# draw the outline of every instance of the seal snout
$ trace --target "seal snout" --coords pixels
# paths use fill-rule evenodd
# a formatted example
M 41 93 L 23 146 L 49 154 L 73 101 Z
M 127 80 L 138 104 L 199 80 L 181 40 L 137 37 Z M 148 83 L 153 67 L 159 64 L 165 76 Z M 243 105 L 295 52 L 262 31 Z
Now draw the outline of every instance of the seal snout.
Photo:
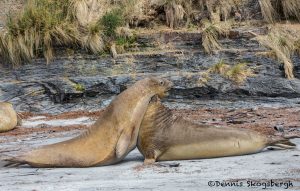
M 174 83 L 172 81 L 165 79 L 165 85 L 166 83 L 165 87 L 166 85 L 166 91 L 169 91 L 174 85 Z
M 170 90 L 174 85 L 175 84 L 171 81 L 168 81 L 168 90 Z
M 171 89 L 173 86 L 174 85 L 173 82 L 170 81 L 165 79 L 164 82 L 165 80 L 165 85 L 164 94 L 163 98 L 164 97 L 169 95 L 169 92 L 167 91 L 171 90 Z

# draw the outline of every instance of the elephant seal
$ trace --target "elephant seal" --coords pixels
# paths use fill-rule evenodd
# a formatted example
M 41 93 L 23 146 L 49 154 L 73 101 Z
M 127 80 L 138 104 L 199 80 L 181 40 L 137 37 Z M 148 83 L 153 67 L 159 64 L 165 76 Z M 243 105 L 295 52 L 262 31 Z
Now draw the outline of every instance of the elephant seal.
M 137 146 L 139 150 L 145 157 L 144 164 L 151 164 L 157 161 L 176 160 L 198 159 L 220 157 L 250 154 L 258 152 L 268 146 L 275 146 L 283 148 L 292 148 L 296 145 L 292 143 L 286 138 L 281 137 L 275 138 L 271 138 L 254 131 L 246 129 L 230 128 L 229 127 L 221 128 L 213 126 L 197 124 L 172 114 L 171 110 L 162 105 L 158 97 L 156 95 L 150 102 L 142 122 L 139 133 Z
M 44 146 L 19 157 L 16 157 L 5 160 L 11 162 L 5 166 L 25 164 L 35 167 L 87 167 L 108 165 L 116 163 L 120 161 L 132 150 L 136 147 L 137 138 L 141 122 L 151 99 L 155 95 L 162 97 L 166 95 L 167 91 L 171 88 L 172 84 L 170 81 L 159 78 L 150 77 L 137 82 L 117 96 L 110 104 L 93 125 L 83 134 L 70 140 L 50 145 Z
M 9 131 L 13 129 L 20 123 L 20 119 L 18 119 L 18 116 L 16 112 L 13 108 L 12 104 L 8 102 L 0 102 L 0 133 L 3 132 Z

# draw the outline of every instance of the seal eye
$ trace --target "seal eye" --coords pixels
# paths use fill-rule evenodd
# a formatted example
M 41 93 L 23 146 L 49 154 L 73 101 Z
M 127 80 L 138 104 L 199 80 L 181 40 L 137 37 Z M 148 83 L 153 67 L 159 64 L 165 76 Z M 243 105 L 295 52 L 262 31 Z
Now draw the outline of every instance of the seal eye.
M 164 85 L 164 81 L 160 81 L 160 85 Z

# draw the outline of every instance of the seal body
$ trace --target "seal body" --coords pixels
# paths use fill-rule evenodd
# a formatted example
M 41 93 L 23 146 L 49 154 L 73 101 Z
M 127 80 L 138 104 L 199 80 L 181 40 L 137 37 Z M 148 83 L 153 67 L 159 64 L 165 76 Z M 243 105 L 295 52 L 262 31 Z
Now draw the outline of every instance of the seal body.
M 7 102 L 0 102 L 0 133 L 3 132 L 5 132 L 13 129 L 17 126 L 18 122 L 18 117 L 16 112 L 13 108 L 12 104 L 11 104 Z
M 162 105 L 158 98 L 155 98 L 151 100 L 142 122 L 138 138 L 138 148 L 145 158 L 145 163 L 152 163 L 156 161 L 175 160 L 196 159 L 220 157 L 250 154 L 258 152 L 269 146 L 276 146 L 286 148 L 291 148 L 296 146 L 285 138 L 273 139 L 254 131 L 246 129 L 230 128 L 221 128 L 213 126 L 203 125 L 197 124 L 174 115 L 172 113 L 169 109 Z
M 106 109 L 99 118 L 86 132 L 79 136 L 70 140 L 46 146 L 39 148 L 19 157 L 17 157 L 7 160 L 11 162 L 9 165 L 14 164 L 28 164 L 34 167 L 84 167 L 108 165 L 116 163 L 122 160 L 130 151 L 136 147 L 137 138 L 140 125 L 150 100 L 153 95 L 158 95 L 162 97 L 170 88 L 172 83 L 166 80 L 158 78 L 147 78 L 137 82 L 117 96 Z

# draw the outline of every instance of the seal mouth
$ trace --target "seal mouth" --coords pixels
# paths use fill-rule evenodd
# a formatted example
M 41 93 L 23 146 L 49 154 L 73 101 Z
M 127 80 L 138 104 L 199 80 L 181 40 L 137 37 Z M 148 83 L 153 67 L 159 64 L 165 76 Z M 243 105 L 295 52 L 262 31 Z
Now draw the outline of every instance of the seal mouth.
M 164 92 L 163 91 L 163 96 L 160 97 L 164 97 L 169 96 L 169 92 L 173 86 L 174 84 L 170 81 L 169 81 Z
M 166 93 L 167 92 L 172 89 L 172 88 L 174 85 L 174 83 L 170 81 L 169 81 L 168 85 L 166 89 Z

